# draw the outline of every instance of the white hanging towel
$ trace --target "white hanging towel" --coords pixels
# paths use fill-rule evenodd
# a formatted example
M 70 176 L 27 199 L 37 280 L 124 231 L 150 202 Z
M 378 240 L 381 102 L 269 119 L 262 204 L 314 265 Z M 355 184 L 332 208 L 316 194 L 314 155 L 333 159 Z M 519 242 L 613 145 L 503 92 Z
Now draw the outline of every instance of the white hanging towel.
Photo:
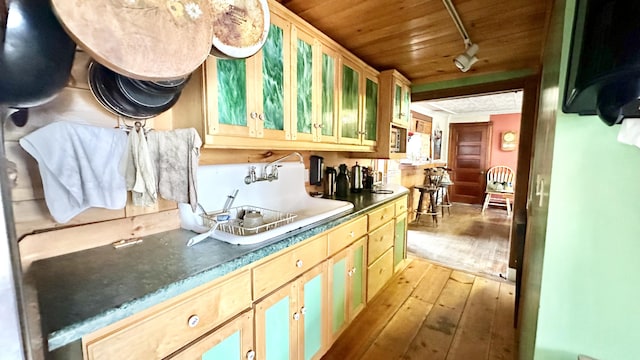
M 640 119 L 632 118 L 626 118 L 622 123 L 618 135 L 617 140 L 622 143 L 630 145 L 634 145 L 640 148 Z
M 153 131 L 147 134 L 147 138 L 151 160 L 157 172 L 158 192 L 160 196 L 168 200 L 190 204 L 194 213 L 197 205 L 196 181 L 198 164 L 202 142 L 196 130 L 192 128 L 167 131 Z
M 127 190 L 132 191 L 132 203 L 137 206 L 150 206 L 156 203 L 157 199 L 157 185 L 155 173 L 150 157 L 147 141 L 143 131 L 139 131 L 131 130 L 128 137 L 128 142 L 126 155 L 123 160 L 122 168 L 126 180 Z
M 127 144 L 127 135 L 121 130 L 99 127 L 67 122 L 54 122 L 31 133 L 20 139 L 19 143 L 38 163 L 43 185 L 46 204 L 56 222 L 65 223 L 81 212 L 91 207 L 100 207 L 110 209 L 122 209 L 126 204 L 126 191 L 124 175 L 118 169 Z

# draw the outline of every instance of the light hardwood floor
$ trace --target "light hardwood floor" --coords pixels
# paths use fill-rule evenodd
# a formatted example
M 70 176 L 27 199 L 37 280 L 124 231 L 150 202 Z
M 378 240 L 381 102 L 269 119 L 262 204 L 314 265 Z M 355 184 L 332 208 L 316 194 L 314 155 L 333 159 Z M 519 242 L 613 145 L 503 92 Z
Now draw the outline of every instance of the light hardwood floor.
M 438 264 L 467 272 L 498 277 L 506 277 L 509 254 L 509 237 L 511 222 L 511 218 L 507 217 L 505 209 L 489 207 L 482 215 L 481 206 L 454 203 L 449 214 L 439 217 L 437 227 L 429 216 L 421 216 L 420 221 L 410 223 L 407 240 L 409 253 L 421 258 L 426 259 Z
M 450 360 L 501 359 L 517 359 L 516 331 L 513 327 L 513 316 L 515 288 L 512 283 L 480 277 L 434 264 L 420 259 L 414 259 L 405 270 L 395 275 L 388 285 L 375 297 L 355 320 L 341 335 L 323 359 L 349 360 L 364 359 L 382 360 L 391 359 Z

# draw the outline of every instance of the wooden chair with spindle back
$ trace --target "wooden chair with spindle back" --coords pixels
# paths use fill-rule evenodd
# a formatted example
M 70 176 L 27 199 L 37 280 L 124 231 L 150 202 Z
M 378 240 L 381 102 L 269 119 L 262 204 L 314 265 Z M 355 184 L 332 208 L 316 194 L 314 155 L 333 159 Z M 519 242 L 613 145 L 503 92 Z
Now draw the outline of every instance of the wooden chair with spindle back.
M 482 209 L 483 214 L 487 207 L 491 205 L 506 207 L 507 212 L 507 216 L 511 216 L 511 203 L 513 202 L 514 190 L 513 186 L 515 177 L 514 171 L 509 166 L 494 166 L 487 171 L 487 183 L 485 193 L 485 198 Z

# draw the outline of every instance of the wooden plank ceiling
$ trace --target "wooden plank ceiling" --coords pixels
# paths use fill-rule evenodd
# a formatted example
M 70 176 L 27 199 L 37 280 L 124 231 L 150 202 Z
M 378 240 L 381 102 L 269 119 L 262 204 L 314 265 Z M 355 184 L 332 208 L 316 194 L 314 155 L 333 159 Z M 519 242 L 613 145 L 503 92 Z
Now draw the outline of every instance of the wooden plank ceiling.
M 453 59 L 465 50 L 464 42 L 454 23 L 441 0 L 278 0 L 283 5 L 332 38 L 378 70 L 397 69 L 411 80 L 415 85 L 509 71 L 532 70 L 538 72 L 549 10 L 552 0 L 452 0 L 472 42 L 479 44 L 478 61 L 467 73 L 463 73 L 454 66 Z

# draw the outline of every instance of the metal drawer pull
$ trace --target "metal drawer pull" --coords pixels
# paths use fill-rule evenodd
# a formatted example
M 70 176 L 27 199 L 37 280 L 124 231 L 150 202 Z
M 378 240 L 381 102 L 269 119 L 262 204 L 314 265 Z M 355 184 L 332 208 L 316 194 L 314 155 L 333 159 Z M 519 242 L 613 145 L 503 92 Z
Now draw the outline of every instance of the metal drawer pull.
M 293 314 L 293 319 L 297 321 L 298 320 L 300 319 L 300 314 L 296 312 L 296 313 Z
M 254 360 L 255 358 L 255 351 L 251 350 L 249 350 L 246 355 L 247 360 Z
M 297 266 L 295 267 L 302 268 L 303 266 L 303 261 L 299 259 L 300 260 L 297 260 L 295 264 Z
M 192 328 L 198 325 L 199 321 L 199 316 L 197 315 L 193 315 L 189 317 L 188 322 L 188 326 Z

